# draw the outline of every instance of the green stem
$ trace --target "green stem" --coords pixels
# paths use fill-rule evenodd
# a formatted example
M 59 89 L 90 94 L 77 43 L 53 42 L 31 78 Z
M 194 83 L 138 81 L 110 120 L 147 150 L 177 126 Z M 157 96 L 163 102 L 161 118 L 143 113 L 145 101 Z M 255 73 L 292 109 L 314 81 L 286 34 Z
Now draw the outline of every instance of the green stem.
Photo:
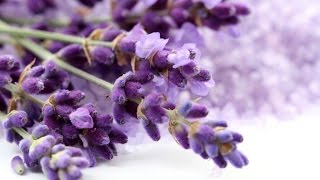
M 59 67 L 73 74 L 89 81 L 105 89 L 110 90 L 113 88 L 113 84 L 103 80 L 86 72 L 71 65 L 65 62 L 54 54 L 53 54 L 42 47 L 38 45 L 32 41 L 24 38 L 18 37 L 13 35 L 16 42 L 23 46 L 27 49 L 32 52 L 45 62 L 46 61 L 51 60 L 55 62 Z M 6 23 L 0 20 L 0 33 L 2 29 L 8 28 L 12 28 L 6 24 Z M 74 38 L 79 38 L 83 40 L 83 38 L 78 37 L 74 36 Z M 9 31 L 8 34 L 12 35 Z M 102 41 L 98 41 L 96 42 L 100 42 Z M 108 42 L 104 42 L 102 43 L 106 43 Z
M 38 30 L 19 28 L 8 25 L 4 22 L 0 20 L 0 33 L 3 33 L 15 36 L 30 37 L 53 40 L 69 43 L 83 44 L 85 41 L 89 44 L 87 45 L 99 46 L 112 47 L 112 43 L 103 41 L 92 40 L 81 37 L 71 35 L 61 34 L 63 33 L 50 32 Z
M 12 17 L 4 16 L 0 16 L 0 20 L 1 19 L 6 22 L 13 24 L 22 25 L 29 25 L 34 24 L 44 19 L 29 19 Z M 54 27 L 64 27 L 69 25 L 70 24 L 70 20 L 66 18 L 62 19 L 61 18 L 59 19 L 52 19 L 46 20 L 46 22 L 49 26 Z M 106 17 L 104 18 L 85 18 L 84 21 L 90 23 L 94 23 L 94 24 L 106 22 L 111 23 L 111 18 Z
M 110 90 L 113 88 L 113 84 L 112 84 L 101 79 L 84 71 L 77 68 L 65 62 L 61 59 L 59 58 L 55 55 L 30 40 L 25 39 L 16 37 L 16 41 L 27 49 L 32 52 L 44 61 L 52 60 L 53 61 L 61 68 L 73 74 L 89 81 L 99 86 L 108 90 Z
M 41 107 L 46 103 L 41 100 L 26 93 L 21 90 L 22 89 L 17 86 L 17 85 L 10 83 L 11 84 L 7 84 L 4 88 L 14 94 L 17 94 L 18 96 L 18 97 L 27 99 L 31 101 L 32 102 L 33 102 Z
M 22 137 L 25 139 L 33 140 L 32 136 L 25 130 L 22 128 L 14 128 L 12 129 Z M 0 121 L 4 120 L 7 116 L 5 113 L 1 112 L 0 113 Z

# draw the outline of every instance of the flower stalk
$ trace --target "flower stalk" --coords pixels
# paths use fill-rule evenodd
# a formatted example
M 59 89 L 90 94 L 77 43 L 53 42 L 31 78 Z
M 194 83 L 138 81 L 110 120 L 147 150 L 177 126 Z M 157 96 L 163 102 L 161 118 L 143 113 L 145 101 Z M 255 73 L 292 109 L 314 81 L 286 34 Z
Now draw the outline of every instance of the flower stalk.
M 0 33 L 3 33 L 8 34 L 13 36 L 30 37 L 38 38 L 43 39 L 59 41 L 70 43 L 82 44 L 86 41 L 88 45 L 96 46 L 100 46 L 111 47 L 113 43 L 109 42 L 101 41 L 86 39 L 86 38 L 63 34 L 62 33 L 50 32 L 38 30 L 22 28 L 19 28 L 8 25 L 4 22 L 0 20 Z
M 22 137 L 25 139 L 31 140 L 33 139 L 31 135 L 25 130 L 22 128 L 16 128 L 16 127 L 12 129 Z M 8 115 L 2 112 L 0 112 L 0 122 L 6 118 L 7 116 Z
M 4 88 L 9 91 L 13 94 L 16 95 L 20 98 L 24 98 L 29 100 L 38 105 L 42 107 L 42 106 L 46 103 L 41 100 L 26 93 L 22 91 L 20 87 L 17 87 L 19 86 L 11 83 L 9 84 L 7 84 Z

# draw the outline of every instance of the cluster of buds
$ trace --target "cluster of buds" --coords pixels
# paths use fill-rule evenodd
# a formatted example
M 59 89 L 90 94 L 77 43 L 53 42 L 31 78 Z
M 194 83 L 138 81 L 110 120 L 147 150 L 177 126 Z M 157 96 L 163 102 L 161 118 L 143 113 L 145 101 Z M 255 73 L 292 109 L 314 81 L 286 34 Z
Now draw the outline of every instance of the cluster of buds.
M 210 121 L 202 123 L 201 121 L 195 120 L 189 121 L 193 119 L 205 118 L 208 112 L 205 107 L 195 103 L 188 102 L 177 110 L 171 111 L 170 114 L 170 119 L 169 130 L 172 135 L 175 139 L 183 148 L 187 149 L 191 148 L 195 153 L 200 155 L 204 159 L 211 159 L 221 168 L 225 168 L 227 165 L 227 159 L 234 167 L 241 168 L 248 164 L 248 159 L 238 150 L 236 145 L 242 142 L 243 138 L 241 134 L 228 130 L 227 129 L 227 123 L 224 121 Z
M 88 167 L 89 163 L 87 159 L 83 155 L 81 149 L 73 147 L 67 147 L 64 145 L 59 143 L 51 133 L 49 128 L 45 125 L 37 125 L 33 127 L 31 133 L 29 134 L 26 129 L 22 128 L 27 124 L 27 117 L 26 112 L 22 111 L 12 111 L 8 116 L 8 117 L 3 123 L 4 126 L 7 133 L 7 139 L 10 140 L 10 132 L 16 133 L 15 136 L 19 136 L 18 144 L 19 142 L 19 147 L 23 154 L 23 159 L 18 156 L 13 157 L 11 165 L 14 171 L 19 174 L 23 174 L 25 170 L 25 165 L 29 168 L 41 167 L 47 178 L 51 180 L 62 179 L 66 180 L 69 179 L 80 179 L 82 175 L 80 169 Z
M 180 27 L 185 23 L 191 23 L 197 26 L 206 26 L 213 30 L 219 30 L 222 26 L 239 24 L 240 16 L 245 16 L 250 13 L 249 9 L 244 5 L 239 3 L 235 3 L 219 0 L 181 0 L 177 1 L 163 0 L 147 0 L 143 1 L 131 0 L 122 0 L 114 2 L 113 7 L 113 17 L 114 21 L 121 25 L 122 28 L 131 28 L 133 24 L 141 23 L 147 32 L 160 32 L 162 37 L 168 37 L 170 28 Z M 139 14 L 135 13 L 136 9 L 143 4 L 143 10 L 146 12 Z
M 92 103 L 80 104 L 81 100 L 85 97 L 84 93 L 78 90 L 69 91 L 67 90 L 61 90 L 49 97 L 48 103 L 43 108 L 43 114 L 44 118 L 43 121 L 56 135 L 66 146 L 74 146 L 76 145 L 82 147 L 90 159 L 90 166 L 96 165 L 96 157 L 100 157 L 109 160 L 118 154 L 115 145 L 117 143 L 123 144 L 127 142 L 127 136 L 113 124 L 113 117 L 106 113 L 99 113 L 96 108 Z

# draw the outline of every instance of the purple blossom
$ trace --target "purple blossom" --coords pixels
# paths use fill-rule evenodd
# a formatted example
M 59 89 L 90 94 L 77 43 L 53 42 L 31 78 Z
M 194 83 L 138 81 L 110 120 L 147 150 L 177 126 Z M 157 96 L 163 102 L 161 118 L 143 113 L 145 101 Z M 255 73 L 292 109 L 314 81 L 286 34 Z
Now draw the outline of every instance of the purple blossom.
M 140 39 L 140 40 L 136 42 L 136 48 L 135 52 L 138 57 L 143 58 L 147 58 L 154 53 L 158 51 L 163 50 L 167 43 L 168 43 L 168 39 L 164 39 L 160 38 L 160 33 L 150 33 L 152 34 L 142 35 Z
M 91 128 L 93 127 L 93 120 L 91 116 L 90 117 L 90 112 L 85 108 L 81 107 L 76 110 L 77 111 L 72 112 L 69 116 L 71 123 L 76 127 L 80 129 Z
M 199 50 L 199 49 L 196 48 L 195 44 L 185 44 L 179 49 L 175 51 L 168 55 L 168 61 L 173 64 L 173 68 L 177 68 L 187 64 L 193 61 L 197 62 L 200 58 L 201 54 Z
M 177 141 L 183 148 L 187 149 L 191 148 L 195 153 L 200 155 L 202 158 L 206 159 L 211 158 L 220 168 L 224 168 L 227 164 L 227 160 L 233 165 L 238 168 L 242 168 L 248 164 L 248 159 L 237 149 L 236 145 L 242 142 L 243 138 L 240 134 L 226 129 L 227 125 L 226 122 L 217 122 L 211 121 L 204 123 L 197 121 L 190 122 L 188 119 L 191 118 L 205 118 L 208 112 L 206 107 L 200 105 L 195 103 L 186 103 L 178 109 L 178 113 L 176 112 L 172 112 L 170 117 L 170 121 L 169 128 L 170 132 Z
M 86 158 L 82 156 L 82 153 L 80 149 L 71 147 L 68 147 L 61 144 L 60 144 L 53 146 L 51 156 L 49 156 L 45 157 L 40 160 L 41 167 L 45 175 L 50 179 L 80 179 L 82 175 L 81 171 L 79 170 L 89 166 L 89 162 Z

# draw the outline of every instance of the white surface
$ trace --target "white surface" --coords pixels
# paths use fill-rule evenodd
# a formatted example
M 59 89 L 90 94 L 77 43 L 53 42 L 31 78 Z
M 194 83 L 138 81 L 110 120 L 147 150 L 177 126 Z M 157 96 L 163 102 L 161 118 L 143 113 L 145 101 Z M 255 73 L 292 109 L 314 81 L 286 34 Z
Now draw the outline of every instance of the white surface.
M 212 161 L 206 161 L 202 159 L 189 150 L 184 150 L 174 143 L 167 140 L 163 140 L 158 143 L 143 145 L 137 148 L 132 152 L 119 155 L 113 161 L 102 163 L 97 167 L 91 169 L 85 170 L 83 179 L 90 179 L 101 180 L 110 179 L 114 180 L 123 179 L 129 179 L 150 180 L 159 179 L 210 180 L 214 179 L 229 180 L 243 179 L 244 180 L 273 180 L 271 179 L 319 180 L 320 176 L 318 167 L 320 160 L 319 152 L 320 152 L 319 142 L 320 132 L 320 113 L 315 110 L 290 121 L 268 121 L 259 125 L 242 125 L 234 129 L 244 134 L 245 140 L 239 147 L 244 153 L 248 155 L 250 162 L 249 166 L 242 169 L 236 169 L 230 166 L 226 169 L 220 170 L 215 167 Z M 10 161 L 11 157 L 19 152 L 14 144 L 9 144 L 2 139 L 0 141 L 0 171 L 1 179 L 29 179 L 36 180 L 45 178 L 40 172 L 29 172 L 23 177 L 14 174 L 10 168 Z

